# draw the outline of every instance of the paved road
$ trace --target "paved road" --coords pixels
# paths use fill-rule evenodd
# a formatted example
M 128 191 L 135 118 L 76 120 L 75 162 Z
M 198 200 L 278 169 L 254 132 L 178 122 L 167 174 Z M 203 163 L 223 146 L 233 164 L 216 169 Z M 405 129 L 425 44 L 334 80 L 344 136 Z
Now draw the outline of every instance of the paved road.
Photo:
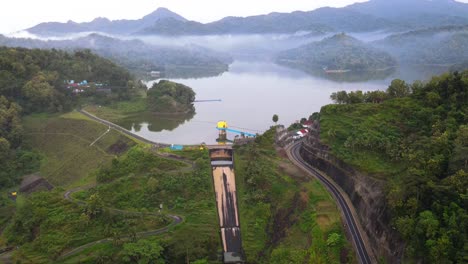
M 354 244 L 360 263 L 364 264 L 368 264 L 375 263 L 375 259 L 373 262 L 372 253 L 366 247 L 358 226 L 359 222 L 354 217 L 352 213 L 350 208 L 352 205 L 348 204 L 342 193 L 340 191 L 334 184 L 331 180 L 324 176 L 320 173 L 313 167 L 307 163 L 303 160 L 299 153 L 301 146 L 302 142 L 298 142 L 293 145 L 287 149 L 288 155 L 291 161 L 317 179 L 332 193 L 339 205 L 345 219 L 346 225 L 350 234 L 351 234 Z
M 110 127 L 122 133 L 126 134 L 139 140 L 145 143 L 155 145 L 162 147 L 168 147 L 169 145 L 152 141 L 133 133 L 130 131 L 120 126 L 106 120 L 100 118 L 82 109 L 78 109 L 77 111 L 86 116 L 100 123 Z

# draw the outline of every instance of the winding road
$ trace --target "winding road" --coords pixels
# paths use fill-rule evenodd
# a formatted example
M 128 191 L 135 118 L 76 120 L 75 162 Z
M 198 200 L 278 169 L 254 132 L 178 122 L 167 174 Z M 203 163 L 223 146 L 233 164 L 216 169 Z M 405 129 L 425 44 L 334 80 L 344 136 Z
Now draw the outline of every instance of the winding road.
M 168 232 L 170 228 L 183 222 L 183 217 L 176 215 L 170 215 L 169 213 L 168 217 L 172 219 L 172 222 L 168 225 L 164 227 L 158 229 L 140 232 L 136 233 L 136 236 L 140 237 L 144 237 L 162 234 Z M 95 245 L 108 242 L 112 242 L 114 238 L 106 238 L 88 243 L 73 249 L 61 255 L 58 259 L 63 259 L 83 251 L 84 250 Z M 82 201 L 74 199 L 71 197 L 73 193 L 93 187 L 95 185 L 90 185 L 88 186 L 80 187 L 69 190 L 64 193 L 64 198 L 69 201 L 77 204 L 81 206 L 87 205 Z M 110 212 L 121 214 L 134 215 L 160 215 L 157 213 L 146 213 L 140 212 L 128 211 L 112 208 L 108 208 Z M 130 235 L 119 237 L 122 239 L 129 238 Z
M 140 237 L 144 237 L 162 234 L 168 232 L 170 228 L 183 222 L 183 218 L 181 216 L 168 214 L 167 217 L 171 218 L 172 222 L 168 225 L 164 227 L 158 229 L 140 232 L 136 233 L 136 236 Z M 63 259 L 83 251 L 84 250 L 95 245 L 108 242 L 112 242 L 114 238 L 106 238 L 88 243 L 73 249 L 61 255 L 58 259 Z M 86 202 L 72 198 L 73 193 L 91 188 L 95 186 L 95 184 L 90 185 L 82 186 L 75 188 L 69 190 L 64 193 L 63 197 L 67 200 L 81 206 L 85 206 Z M 194 164 L 190 161 L 182 157 L 174 155 L 165 155 L 157 153 L 154 154 L 164 158 L 175 160 L 181 162 L 186 163 L 186 167 L 175 171 L 179 172 L 193 169 Z M 129 211 L 113 208 L 107 208 L 110 212 L 118 214 L 133 215 L 160 215 L 159 213 L 141 212 Z M 130 235 L 119 237 L 122 239 L 129 238 Z
M 300 152 L 302 141 L 297 142 L 286 149 L 289 159 L 297 166 L 321 182 L 332 194 L 338 203 L 345 221 L 349 233 L 352 237 L 353 243 L 355 247 L 359 261 L 363 264 L 367 264 L 376 263 L 376 261 L 373 257 L 372 251 L 368 248 L 361 232 L 360 224 L 353 214 L 351 209 L 353 205 L 345 199 L 343 192 L 329 179 L 302 159 Z

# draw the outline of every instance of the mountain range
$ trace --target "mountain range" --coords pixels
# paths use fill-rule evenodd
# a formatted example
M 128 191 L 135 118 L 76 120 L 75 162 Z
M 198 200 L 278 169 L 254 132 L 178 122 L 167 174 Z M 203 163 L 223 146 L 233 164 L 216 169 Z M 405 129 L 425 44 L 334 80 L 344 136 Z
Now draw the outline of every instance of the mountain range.
M 263 15 L 244 17 L 227 17 L 217 21 L 205 24 L 194 21 L 190 21 L 175 13 L 165 8 L 160 8 L 148 15 L 138 20 L 116 20 L 112 21 L 105 18 L 97 18 L 91 22 L 81 23 L 76 23 L 72 21 L 65 23 L 50 22 L 42 23 L 26 30 L 37 35 L 47 36 L 81 32 L 100 32 L 112 34 L 135 35 L 198 35 L 221 34 L 250 34 L 273 33 L 293 33 L 303 31 L 319 33 L 332 32 L 367 32 L 383 30 L 388 31 L 402 31 L 418 29 L 429 26 L 462 25 L 468 24 L 468 4 L 463 3 L 452 0 L 372 0 L 364 3 L 358 3 L 341 8 L 320 8 L 309 12 L 298 11 L 290 13 L 272 13 Z
M 67 23 L 49 22 L 39 24 L 26 30 L 30 33 L 45 36 L 51 36 L 59 34 L 66 34 L 84 32 L 100 32 L 112 34 L 128 34 L 140 31 L 152 26 L 160 21 L 171 19 L 186 23 L 187 20 L 181 16 L 165 8 L 158 8 L 157 10 L 137 20 L 116 20 L 112 21 L 106 18 L 97 18 L 90 22 L 80 23 L 69 21 Z

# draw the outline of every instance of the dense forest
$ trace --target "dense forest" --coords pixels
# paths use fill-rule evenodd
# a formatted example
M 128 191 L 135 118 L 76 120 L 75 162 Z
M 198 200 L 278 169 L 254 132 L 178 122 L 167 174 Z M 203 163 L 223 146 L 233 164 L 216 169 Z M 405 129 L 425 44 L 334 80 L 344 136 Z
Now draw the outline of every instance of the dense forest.
M 380 91 L 364 93 L 360 91 L 348 93 L 344 91 L 332 94 L 331 98 L 339 105 L 329 105 L 322 108 L 320 116 L 322 130 L 321 139 L 331 147 L 334 155 L 361 170 L 386 181 L 386 195 L 392 216 L 392 223 L 406 242 L 406 254 L 409 258 L 419 259 L 426 263 L 466 263 L 468 259 L 467 243 L 468 237 L 468 125 L 468 71 L 460 73 L 454 72 L 435 77 L 427 83 L 416 82 L 410 85 L 400 80 L 394 80 L 386 92 Z
M 76 49 L 90 49 L 92 52 L 111 60 L 139 75 L 146 75 L 152 71 L 159 71 L 164 72 L 167 67 L 186 67 L 193 68 L 207 72 L 211 72 L 216 75 L 227 70 L 228 64 L 233 61 L 229 56 L 194 44 L 182 46 L 172 46 L 157 43 L 151 44 L 135 39 L 124 40 L 94 33 L 86 36 L 72 39 L 62 40 L 49 40 L 45 41 L 36 39 L 22 38 L 11 38 L 0 35 L 0 45 L 11 47 L 17 47 L 47 49 L 58 49 L 65 50 L 70 52 Z
M 87 51 L 81 51 L 70 53 L 54 50 L 49 51 L 43 50 L 30 50 L 18 48 L 0 48 L 0 165 L 2 169 L 0 173 L 0 186 L 9 186 L 15 183 L 19 176 L 29 173 L 37 169 L 41 157 L 35 153 L 22 148 L 23 129 L 20 117 L 25 114 L 44 112 L 48 113 L 67 111 L 78 105 L 83 100 L 93 100 L 100 103 L 110 102 L 131 97 L 134 91 L 140 84 L 134 81 L 128 72 L 107 60 L 101 58 Z M 89 84 L 82 93 L 74 93 L 72 88 L 67 87 L 69 79 L 79 82 L 87 80 Z M 103 84 L 102 88 L 98 88 L 92 84 L 97 83 Z
M 151 89 L 148 90 L 147 95 L 147 99 L 148 109 L 153 112 L 162 113 L 166 113 L 171 114 L 193 112 L 194 110 L 193 103 L 195 99 L 195 92 L 191 88 L 184 85 L 168 81 L 162 80 L 153 85 Z
M 446 26 L 442 27 L 430 28 L 394 34 L 380 40 L 372 42 L 372 45 L 387 52 L 397 59 L 401 63 L 422 64 L 450 65 L 464 62 L 468 60 L 468 50 L 465 48 L 468 44 L 468 26 Z
M 322 70 L 322 68 L 326 70 L 372 71 L 384 69 L 395 66 L 396 62 L 389 54 L 371 47 L 364 43 L 352 37 L 345 34 L 339 34 L 325 39 L 319 42 L 315 42 L 290 50 L 280 53 L 277 58 L 278 63 L 303 69 L 307 71 Z

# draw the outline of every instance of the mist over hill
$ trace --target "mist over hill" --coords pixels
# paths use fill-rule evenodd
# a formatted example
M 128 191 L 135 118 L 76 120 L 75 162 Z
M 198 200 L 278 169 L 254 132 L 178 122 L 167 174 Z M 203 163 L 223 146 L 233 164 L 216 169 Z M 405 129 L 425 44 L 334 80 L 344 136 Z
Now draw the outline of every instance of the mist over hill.
M 427 29 L 412 31 L 400 34 L 395 34 L 378 41 L 373 42 L 372 44 L 390 53 L 402 63 L 423 64 L 442 64 L 449 65 L 462 63 L 468 61 L 468 26 L 449 26 L 447 27 L 429 28 Z
M 466 26 L 468 22 L 468 4 L 458 2 L 451 0 L 399 0 L 393 1 L 372 0 L 339 8 L 326 7 L 310 11 L 299 11 L 288 13 L 274 13 L 244 17 L 228 17 L 209 23 L 192 22 L 165 8 L 160 8 L 141 19 L 133 20 L 109 20 L 105 18 L 98 18 L 88 23 L 77 23 L 70 21 L 66 23 L 43 23 L 26 30 L 30 33 L 47 38 L 66 38 L 71 35 L 87 34 L 83 37 L 53 42 L 37 42 L 33 40 L 8 40 L 6 45 L 17 42 L 19 46 L 69 49 L 88 48 L 121 64 L 132 70 L 138 69 L 146 71 L 175 65 L 192 66 L 208 66 L 226 70 L 231 60 L 227 54 L 236 59 L 258 60 L 269 61 L 278 59 L 283 64 L 294 66 L 334 69 L 373 70 L 395 65 L 395 60 L 402 64 L 412 64 L 463 65 L 467 61 L 468 45 Z M 324 40 L 322 46 L 306 45 L 327 38 L 342 32 L 363 42 L 349 41 L 353 45 L 324 45 L 331 40 Z M 100 34 L 88 35 L 90 31 Z M 323 49 L 320 55 L 316 49 Z M 376 52 L 378 48 L 382 53 Z
M 65 40 L 50 40 L 46 41 L 34 39 L 18 38 L 10 38 L 0 35 L 0 45 L 12 47 L 38 48 L 41 49 L 59 49 L 68 50 L 89 49 L 100 55 L 110 59 L 127 68 L 133 71 L 140 72 L 146 72 L 154 70 L 158 70 L 163 71 L 167 68 L 188 67 L 198 67 L 216 69 L 221 73 L 227 69 L 232 60 L 228 55 L 210 50 L 200 46 L 187 44 L 182 46 L 156 45 L 149 44 L 137 39 L 127 40 L 123 40 L 97 34 L 90 34 L 90 35 L 73 39 Z
M 325 39 L 319 42 L 315 42 L 293 49 L 280 53 L 277 58 L 278 63 L 302 69 L 308 71 L 320 70 L 331 71 L 372 71 L 385 69 L 396 65 L 396 61 L 388 54 L 382 51 L 376 49 L 352 37 L 345 34 L 338 34 Z

